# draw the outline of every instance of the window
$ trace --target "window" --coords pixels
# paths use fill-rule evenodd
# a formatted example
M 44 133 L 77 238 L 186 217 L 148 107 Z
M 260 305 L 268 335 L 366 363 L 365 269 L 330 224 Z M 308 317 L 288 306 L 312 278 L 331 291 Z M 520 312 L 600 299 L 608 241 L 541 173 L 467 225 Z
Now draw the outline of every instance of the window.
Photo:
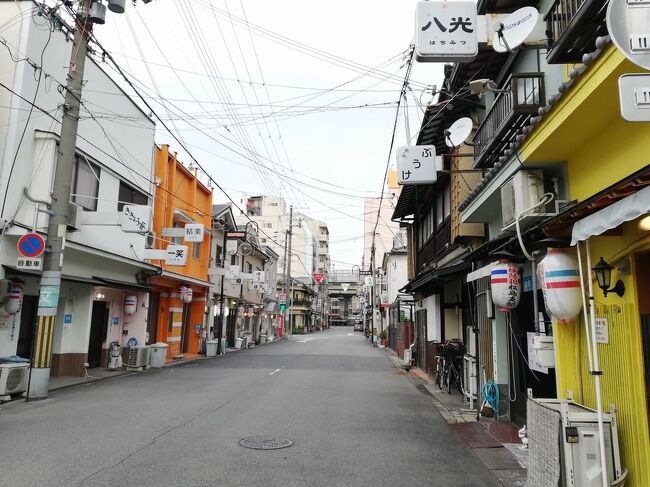
M 142 205 L 146 205 L 149 203 L 148 196 L 140 191 L 133 188 L 124 182 L 120 181 L 118 196 L 118 201 L 117 208 L 120 213 L 126 204 Z
M 82 207 L 85 211 L 97 211 L 97 202 L 99 187 L 100 170 L 98 166 L 89 162 L 85 157 L 76 155 L 72 178 L 72 194 L 71 201 Z
M 174 245 L 183 245 L 184 239 L 183 235 L 179 237 L 171 237 L 171 243 Z M 184 224 L 180 222 L 176 221 L 174 221 L 172 225 L 172 228 L 184 228 Z
M 436 191 L 436 226 L 441 225 L 444 219 L 444 191 Z
M 261 241 L 262 243 L 266 243 L 267 241 L 267 239 L 266 238 L 262 238 Z
M 238 256 L 236 255 L 232 255 L 230 261 L 230 265 L 237 265 L 238 263 Z
M 192 245 L 192 255 L 193 259 L 200 260 L 200 255 L 201 243 L 199 242 L 193 242 Z
M 264 223 L 263 226 L 263 228 L 269 228 L 269 229 L 273 227 L 272 223 Z
M 222 267 L 222 257 L 223 247 L 219 245 L 217 245 L 216 248 L 216 266 L 218 267 Z
M 247 262 L 246 265 L 246 272 L 248 273 L 252 273 L 253 267 L 251 263 L 249 262 Z

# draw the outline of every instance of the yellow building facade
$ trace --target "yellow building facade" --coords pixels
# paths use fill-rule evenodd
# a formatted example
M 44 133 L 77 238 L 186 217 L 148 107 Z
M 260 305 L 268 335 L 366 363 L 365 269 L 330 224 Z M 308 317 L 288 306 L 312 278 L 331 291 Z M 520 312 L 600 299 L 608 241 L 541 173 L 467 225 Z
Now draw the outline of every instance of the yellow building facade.
M 629 62 L 610 44 L 562 96 L 530 134 L 521 148 L 522 160 L 526 165 L 543 166 L 547 164 L 563 165 L 566 175 L 568 199 L 577 201 L 573 209 L 562 215 L 549 227 L 554 233 L 569 235 L 575 222 L 650 186 L 650 123 L 629 123 L 621 118 L 619 106 L 618 79 L 622 74 L 640 72 L 639 68 Z M 626 287 L 623 297 L 611 292 L 605 296 L 594 280 L 594 293 L 597 317 L 607 319 L 608 342 L 598 344 L 602 377 L 603 408 L 607 411 L 612 403 L 616 407 L 623 467 L 629 470 L 628 486 L 641 487 L 650 485 L 650 387 L 648 373 L 650 365 L 650 222 L 647 213 L 590 239 L 591 262 L 586 262 L 584 251 L 581 257 L 590 270 L 602 256 L 614 268 L 611 280 L 612 286 L 620 279 Z M 589 370 L 585 327 L 581 317 L 572 324 L 555 324 L 558 397 L 569 397 L 592 408 L 596 407 L 594 379 Z

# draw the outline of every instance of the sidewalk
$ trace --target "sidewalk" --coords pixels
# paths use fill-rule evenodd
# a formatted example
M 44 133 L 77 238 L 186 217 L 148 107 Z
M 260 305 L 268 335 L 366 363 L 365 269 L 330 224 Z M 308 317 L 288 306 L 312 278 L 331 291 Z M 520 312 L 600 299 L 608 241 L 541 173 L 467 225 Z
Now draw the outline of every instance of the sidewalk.
M 426 373 L 417 367 L 413 367 L 409 372 L 404 372 L 408 379 L 419 390 L 429 397 L 433 406 L 438 410 L 453 431 L 460 436 L 486 467 L 491 471 L 504 487 L 524 487 L 527 479 L 528 450 L 523 448 L 518 436 L 518 428 L 510 423 L 498 422 L 493 419 L 481 418 L 478 422 L 476 411 L 467 411 L 468 405 L 457 391 L 452 391 L 452 395 L 444 391 L 440 390 Z M 393 363 L 397 367 L 403 369 L 403 363 L 391 349 L 384 349 L 384 353 Z

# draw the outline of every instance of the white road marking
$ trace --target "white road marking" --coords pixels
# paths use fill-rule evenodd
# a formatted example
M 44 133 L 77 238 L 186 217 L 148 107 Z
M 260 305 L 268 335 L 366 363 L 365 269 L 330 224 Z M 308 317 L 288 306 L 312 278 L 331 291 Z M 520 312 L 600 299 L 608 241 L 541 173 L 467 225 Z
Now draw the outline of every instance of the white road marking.
M 268 374 L 270 376 L 271 376 L 280 371 L 282 369 L 280 368 L 277 369 Z
M 352 333 L 347 333 L 347 336 L 354 336 L 354 334 Z

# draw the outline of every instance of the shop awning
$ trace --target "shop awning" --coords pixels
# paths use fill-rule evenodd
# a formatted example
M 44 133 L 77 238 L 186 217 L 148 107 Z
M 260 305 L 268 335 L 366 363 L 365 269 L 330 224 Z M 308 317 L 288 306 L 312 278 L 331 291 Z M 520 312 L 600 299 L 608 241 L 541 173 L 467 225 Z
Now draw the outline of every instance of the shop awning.
M 576 222 L 573 227 L 571 246 L 579 242 L 600 234 L 617 227 L 625 222 L 633 220 L 645 214 L 650 213 L 650 185 L 633 194 L 622 199 Z
M 24 276 L 41 277 L 41 272 L 37 271 L 29 271 L 17 268 L 17 267 L 6 265 L 1 265 L 9 274 L 20 276 L 20 275 Z M 75 276 L 65 275 L 60 276 L 62 281 L 90 284 L 97 286 L 103 284 L 94 278 L 87 278 Z
M 148 292 L 150 287 L 134 283 L 133 283 L 100 277 L 98 276 L 93 276 L 93 279 L 99 282 L 97 285 L 102 286 L 133 291 L 142 292 Z

